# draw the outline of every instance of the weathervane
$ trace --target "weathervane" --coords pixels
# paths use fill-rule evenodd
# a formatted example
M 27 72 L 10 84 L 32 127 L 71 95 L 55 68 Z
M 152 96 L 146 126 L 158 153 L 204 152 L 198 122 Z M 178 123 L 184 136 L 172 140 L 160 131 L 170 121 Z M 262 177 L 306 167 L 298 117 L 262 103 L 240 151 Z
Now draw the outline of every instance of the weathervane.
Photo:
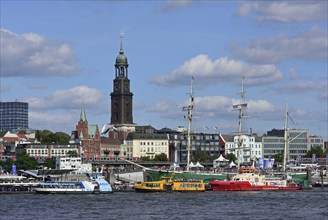
M 121 43 L 120 50 L 120 54 L 121 54 L 125 53 L 123 51 L 122 39 L 124 35 L 124 32 L 122 32 L 120 33 Z

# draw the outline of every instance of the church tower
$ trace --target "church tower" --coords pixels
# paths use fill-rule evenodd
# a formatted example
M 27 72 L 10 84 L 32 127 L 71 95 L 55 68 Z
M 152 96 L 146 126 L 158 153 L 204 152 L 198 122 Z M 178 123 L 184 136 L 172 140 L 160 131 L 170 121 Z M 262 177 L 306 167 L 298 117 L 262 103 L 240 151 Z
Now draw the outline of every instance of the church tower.
M 79 139 L 83 139 L 88 138 L 88 122 L 86 116 L 84 104 L 82 104 L 80 114 L 80 118 L 77 125 L 76 126 L 76 130 L 78 133 L 78 135 Z
M 133 124 L 132 103 L 133 93 L 130 92 L 130 81 L 128 78 L 128 62 L 127 58 L 124 54 L 123 48 L 122 41 L 123 34 L 121 34 L 121 42 L 119 54 L 116 58 L 115 69 L 115 78 L 113 81 L 113 91 L 111 94 L 111 125 L 116 126 L 128 125 Z

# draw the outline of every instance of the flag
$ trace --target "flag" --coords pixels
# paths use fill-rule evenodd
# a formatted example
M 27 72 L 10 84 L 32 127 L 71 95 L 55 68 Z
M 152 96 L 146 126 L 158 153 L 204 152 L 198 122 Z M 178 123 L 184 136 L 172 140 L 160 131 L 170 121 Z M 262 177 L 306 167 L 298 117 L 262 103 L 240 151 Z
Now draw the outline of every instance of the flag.
M 16 175 L 16 165 L 12 165 L 12 174 L 15 175 Z

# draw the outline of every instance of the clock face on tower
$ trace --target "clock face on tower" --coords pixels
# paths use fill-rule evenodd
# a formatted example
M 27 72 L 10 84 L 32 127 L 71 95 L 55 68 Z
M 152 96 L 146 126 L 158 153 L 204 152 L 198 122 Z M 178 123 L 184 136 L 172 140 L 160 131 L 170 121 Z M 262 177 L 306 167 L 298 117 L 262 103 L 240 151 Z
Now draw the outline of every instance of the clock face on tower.
M 120 87 L 119 82 L 115 82 L 114 85 L 114 91 L 118 91 Z
M 127 82 L 125 82 L 124 87 L 126 92 L 130 91 L 129 90 L 129 83 Z

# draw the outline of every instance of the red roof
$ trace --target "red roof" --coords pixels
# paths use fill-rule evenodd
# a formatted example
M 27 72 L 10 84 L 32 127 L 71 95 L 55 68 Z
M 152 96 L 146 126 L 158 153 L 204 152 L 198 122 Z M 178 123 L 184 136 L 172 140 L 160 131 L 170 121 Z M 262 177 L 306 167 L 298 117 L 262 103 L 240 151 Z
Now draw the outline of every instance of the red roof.
M 21 133 L 17 134 L 17 135 L 19 138 L 23 138 L 27 140 L 27 138 L 25 134 L 19 134 Z
M 2 138 L 4 141 L 11 142 L 15 142 L 19 140 L 19 138 L 17 137 L 4 137 Z

